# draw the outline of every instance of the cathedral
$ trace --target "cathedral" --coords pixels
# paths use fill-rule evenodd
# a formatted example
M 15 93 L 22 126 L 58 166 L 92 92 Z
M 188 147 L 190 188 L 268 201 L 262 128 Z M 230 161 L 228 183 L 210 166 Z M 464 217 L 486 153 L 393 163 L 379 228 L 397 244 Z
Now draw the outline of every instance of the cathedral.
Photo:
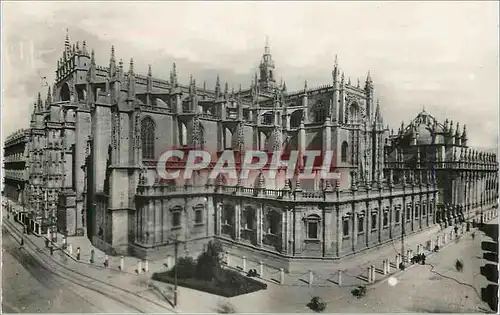
M 412 121 L 394 133 L 384 122 L 369 71 L 363 83 L 352 84 L 341 71 L 336 57 L 332 66 L 330 83 L 317 87 L 309 87 L 306 81 L 299 91 L 288 91 L 285 82 L 278 82 L 269 44 L 265 45 L 259 68 L 249 87 L 232 90 L 217 77 L 215 86 L 198 85 L 192 76 L 187 84 L 178 83 L 178 71 L 174 63 L 168 80 L 156 78 L 150 66 L 146 75 L 136 73 L 132 59 L 127 70 L 112 46 L 108 65 L 100 66 L 85 41 L 72 44 L 67 35 L 62 56 L 57 63 L 55 82 L 45 99 L 39 93 L 32 112 L 27 157 L 29 206 L 43 231 L 55 220 L 59 231 L 72 235 L 86 235 L 96 247 L 111 254 L 126 254 L 153 259 L 167 256 L 176 240 L 182 242 L 186 253 L 196 253 L 211 239 L 218 238 L 229 248 L 271 258 L 285 267 L 295 259 L 337 259 L 400 238 L 402 233 L 419 233 L 440 224 L 446 226 L 467 220 L 479 209 L 496 207 L 498 194 L 498 163 L 495 155 L 472 150 L 468 147 L 466 127 L 447 121 L 440 123 L 424 110 Z M 251 173 L 249 178 L 231 178 L 222 174 L 212 181 L 207 175 L 209 170 L 197 171 L 188 179 L 161 180 L 155 164 L 162 153 L 173 148 L 186 151 L 198 148 L 217 154 L 227 150 L 241 153 L 249 149 L 273 152 L 318 150 L 334 152 L 335 170 L 340 176 L 334 180 L 323 180 L 316 168 L 311 179 L 267 177 L 265 171 Z M 183 168 L 182 163 L 169 163 L 170 168 Z

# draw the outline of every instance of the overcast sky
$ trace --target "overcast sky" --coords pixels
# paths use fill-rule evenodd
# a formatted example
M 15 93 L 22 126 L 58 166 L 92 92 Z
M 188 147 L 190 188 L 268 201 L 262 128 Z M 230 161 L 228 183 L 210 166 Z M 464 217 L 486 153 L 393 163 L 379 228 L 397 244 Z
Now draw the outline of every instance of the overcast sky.
M 440 120 L 452 119 L 468 126 L 470 145 L 480 148 L 498 148 L 498 2 L 379 2 L 310 2 L 150 2 L 120 3 L 2 2 L 2 17 L 3 139 L 16 129 L 28 126 L 33 102 L 39 89 L 45 93 L 41 77 L 45 76 L 51 85 L 57 59 L 61 56 L 66 27 L 72 42 L 86 40 L 89 46 L 95 49 L 98 64 L 107 65 L 111 45 L 115 45 L 117 58 L 123 58 L 127 68 L 130 57 L 134 58 L 136 71 L 146 73 L 148 63 L 152 64 L 154 76 L 168 79 L 172 62 L 177 61 L 180 79 L 186 81 L 192 73 L 199 83 L 206 81 L 208 87 L 213 87 L 217 73 L 232 86 L 248 85 L 259 61 L 268 35 L 278 77 L 285 79 L 289 90 L 301 89 L 306 78 L 309 86 L 330 84 L 334 55 L 338 54 L 340 67 L 355 85 L 358 78 L 364 83 L 367 71 L 371 71 L 386 123 L 396 130 L 402 121 L 408 122 L 425 106 L 426 110 Z

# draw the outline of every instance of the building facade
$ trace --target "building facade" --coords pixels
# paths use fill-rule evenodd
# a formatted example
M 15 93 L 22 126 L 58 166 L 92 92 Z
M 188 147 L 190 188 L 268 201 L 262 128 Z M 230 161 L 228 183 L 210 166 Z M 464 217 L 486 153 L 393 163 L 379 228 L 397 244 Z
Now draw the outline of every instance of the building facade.
M 182 241 L 187 253 L 195 253 L 210 239 L 219 238 L 228 246 L 288 261 L 298 258 L 338 258 L 401 237 L 402 233 L 416 233 L 432 227 L 454 213 L 451 208 L 469 212 L 478 206 L 495 204 L 498 184 L 496 156 L 490 155 L 471 156 L 465 142 L 449 142 L 449 126 L 436 125 L 437 141 L 424 145 L 411 139 L 424 137 L 422 132 L 415 136 L 416 122 L 395 136 L 384 123 L 379 102 L 374 100 L 374 85 L 369 71 L 364 83 L 351 84 L 335 60 L 330 84 L 309 89 L 306 81 L 302 90 L 288 92 L 285 82 L 277 82 L 275 64 L 267 43 L 258 70 L 248 88 L 229 91 L 229 86 L 218 78 L 213 89 L 198 86 L 192 77 L 186 86 L 178 82 L 176 64 L 172 66 L 169 80 L 156 79 L 150 66 L 146 75 L 136 73 L 132 59 L 127 71 L 112 47 L 108 66 L 99 66 L 85 42 L 72 44 L 67 36 L 63 54 L 57 65 L 55 82 L 44 103 L 39 95 L 33 109 L 30 144 L 30 190 L 32 205 L 41 221 L 57 219 L 58 228 L 72 235 L 87 235 L 94 244 L 105 251 L 151 257 L 165 257 L 175 239 Z M 268 152 L 282 152 L 316 150 L 334 152 L 335 171 L 341 176 L 334 180 L 322 180 L 320 169 L 315 169 L 313 178 L 286 180 L 281 169 L 275 179 L 266 172 L 252 172 L 247 180 L 221 174 L 214 181 L 208 178 L 209 168 L 195 172 L 189 179 L 161 180 L 155 165 L 161 153 L 173 148 L 187 151 L 197 147 L 218 156 L 228 149 L 239 154 L 253 148 Z M 415 164 L 411 154 L 423 157 L 424 151 L 439 150 L 438 158 Z M 490 187 L 482 191 L 476 176 L 480 173 L 488 176 L 481 183 Z M 464 150 L 463 163 L 452 154 L 458 147 Z M 458 177 L 450 189 L 447 177 L 451 170 Z M 472 195 L 472 190 L 489 193 L 478 199 Z M 183 162 L 168 164 L 172 170 L 183 168 Z M 460 191 L 471 191 L 463 198 Z
M 26 163 L 29 151 L 28 146 L 30 134 L 29 129 L 21 129 L 8 136 L 5 141 L 3 150 L 4 186 L 4 196 L 23 205 L 27 203 L 27 197 L 25 193 L 28 180 L 28 171 Z

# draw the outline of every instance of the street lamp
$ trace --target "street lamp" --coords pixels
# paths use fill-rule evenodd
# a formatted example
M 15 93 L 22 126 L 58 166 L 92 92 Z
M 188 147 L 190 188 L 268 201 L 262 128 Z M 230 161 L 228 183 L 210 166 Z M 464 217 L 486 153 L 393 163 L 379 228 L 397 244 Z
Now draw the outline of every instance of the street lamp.
M 168 240 L 168 242 L 172 241 L 174 245 L 174 291 L 173 306 L 177 308 L 178 298 L 178 285 L 177 281 L 178 273 L 177 275 L 178 269 L 177 261 L 178 259 L 178 249 L 179 243 L 181 243 L 182 242 L 178 240 L 178 236 L 177 234 L 172 238 L 171 236 Z

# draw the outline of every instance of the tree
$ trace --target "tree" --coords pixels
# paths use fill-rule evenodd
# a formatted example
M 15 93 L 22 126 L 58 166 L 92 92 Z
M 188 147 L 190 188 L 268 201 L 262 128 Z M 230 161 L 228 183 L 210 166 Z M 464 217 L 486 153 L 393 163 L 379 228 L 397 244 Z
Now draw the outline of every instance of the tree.
M 200 279 L 207 280 L 212 280 L 218 276 L 218 272 L 221 266 L 223 248 L 221 243 L 217 241 L 210 241 L 207 246 L 207 248 L 204 252 L 200 254 L 197 260 L 196 271 L 196 277 Z

